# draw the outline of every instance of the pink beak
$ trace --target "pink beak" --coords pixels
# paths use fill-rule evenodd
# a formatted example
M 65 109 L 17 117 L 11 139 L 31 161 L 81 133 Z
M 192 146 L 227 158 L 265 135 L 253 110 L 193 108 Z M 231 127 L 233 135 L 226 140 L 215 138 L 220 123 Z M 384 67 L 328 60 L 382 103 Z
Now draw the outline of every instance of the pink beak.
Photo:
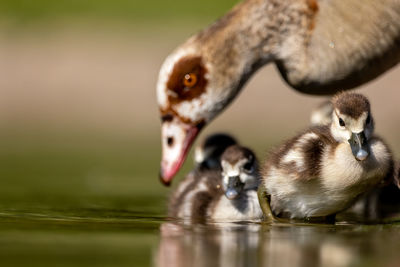
M 169 121 L 164 121 L 162 125 L 162 157 L 160 173 L 160 179 L 164 185 L 170 185 L 172 180 L 183 164 L 192 145 L 194 141 L 201 129 L 201 127 L 188 124 L 182 122 L 176 119 Z

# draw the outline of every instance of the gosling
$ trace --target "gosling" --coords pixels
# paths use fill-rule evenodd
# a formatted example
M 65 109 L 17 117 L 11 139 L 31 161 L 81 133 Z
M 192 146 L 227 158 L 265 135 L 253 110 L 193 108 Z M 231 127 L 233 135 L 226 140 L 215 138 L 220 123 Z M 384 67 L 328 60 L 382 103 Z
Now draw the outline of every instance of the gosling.
M 374 129 L 374 121 L 371 113 L 369 100 L 364 96 L 355 93 L 343 92 L 333 97 L 332 102 L 333 107 L 332 121 L 329 125 L 312 127 L 284 143 L 270 154 L 264 166 L 262 173 L 262 183 L 269 195 L 271 208 L 275 216 L 294 219 L 308 219 L 317 218 L 334 219 L 335 214 L 347 208 L 356 201 L 359 196 L 381 183 L 393 168 L 393 160 L 388 146 L 378 137 L 373 135 Z
M 226 220 L 235 221 L 258 220 L 262 218 L 263 214 L 259 205 L 257 194 L 258 186 L 260 182 L 257 159 L 252 151 L 244 147 L 238 145 L 234 145 L 227 148 L 222 155 L 220 162 L 221 170 L 212 169 L 195 171 L 189 187 L 187 185 L 183 191 L 180 185 L 172 196 L 169 207 L 169 216 L 175 218 L 188 219 L 194 222 L 217 221 Z

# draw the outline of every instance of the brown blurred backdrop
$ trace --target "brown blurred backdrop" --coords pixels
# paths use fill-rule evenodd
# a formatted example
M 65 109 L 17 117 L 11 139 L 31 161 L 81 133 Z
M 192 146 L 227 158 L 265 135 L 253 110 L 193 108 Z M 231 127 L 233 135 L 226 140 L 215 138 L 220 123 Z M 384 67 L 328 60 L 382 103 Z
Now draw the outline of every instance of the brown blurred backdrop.
M 124 171 L 125 185 L 120 187 L 128 193 L 135 192 L 135 183 L 146 180 L 148 185 L 163 190 L 157 181 L 158 163 L 160 157 L 159 120 L 155 91 L 155 86 L 159 69 L 165 57 L 181 42 L 225 12 L 236 1 L 226 1 L 212 9 L 212 1 L 203 2 L 206 6 L 201 12 L 191 11 L 194 15 L 175 10 L 173 6 L 164 8 L 165 14 L 161 15 L 148 7 L 137 7 L 123 0 L 112 14 L 107 13 L 107 4 L 101 0 L 99 10 L 88 7 L 82 11 L 57 9 L 49 2 L 38 1 L 44 5 L 50 5 L 49 9 L 36 16 L 28 16 L 11 3 L 7 9 L 0 10 L 5 14 L 0 24 L 0 133 L 3 146 L 2 157 L 12 154 L 15 161 L 21 164 L 34 158 L 36 151 L 46 150 L 42 165 L 46 169 L 46 160 L 58 153 L 61 163 L 65 150 L 78 155 L 92 151 L 85 159 L 95 156 L 103 155 L 102 159 L 83 169 L 81 175 L 85 177 L 90 173 L 104 172 L 113 177 L 106 181 L 105 187 L 113 187 L 118 181 L 113 172 L 105 168 L 106 164 L 114 159 Z M 244 144 L 252 146 L 261 156 L 273 145 L 307 126 L 310 112 L 323 98 L 304 95 L 298 93 L 286 85 L 272 64 L 260 70 L 251 80 L 231 106 L 207 128 L 204 132 L 223 131 L 236 135 Z M 396 155 L 400 156 L 400 142 L 397 137 L 400 130 L 400 122 L 398 102 L 399 94 L 400 68 L 396 67 L 358 90 L 370 97 L 378 131 L 393 148 Z M 177 5 L 183 10 L 187 10 L 178 1 L 173 5 Z M 10 167 L 9 172 L 19 177 L 25 173 L 15 174 Z M 47 176 L 58 176 L 57 172 L 49 172 Z M 20 181 L 28 185 L 30 177 Z M 52 179 L 44 179 L 43 184 L 51 183 Z M 139 163 L 140 159 L 147 160 L 145 165 Z M 110 149 L 115 154 L 113 159 L 110 155 Z M 141 8 L 145 14 L 139 16 Z M 31 154 L 25 156 L 27 149 Z M 27 177 L 32 174 L 26 170 Z M 53 169 L 63 170 L 60 166 Z M 93 184 L 99 185 L 96 179 Z
M 35 259 L 39 266 L 86 266 L 93 263 L 102 266 L 116 266 L 121 265 L 150 266 L 158 245 L 160 224 L 164 222 L 166 201 L 169 191 L 158 180 L 160 153 L 160 124 L 155 92 L 158 71 L 165 57 L 178 45 L 198 30 L 208 25 L 234 5 L 238 0 L 176 0 L 172 1 L 158 0 L 147 1 L 139 0 L 1 0 L 0 7 L 0 239 L 2 265 L 19 266 L 35 265 Z M 253 147 L 261 158 L 270 147 L 308 126 L 310 112 L 323 98 L 302 95 L 289 88 L 282 80 L 274 66 L 270 65 L 258 71 L 231 106 L 205 129 L 200 138 L 213 131 L 224 131 L 234 134 L 243 144 Z M 400 157 L 400 140 L 399 96 L 400 70 L 399 66 L 358 90 L 370 97 L 378 131 L 392 147 L 397 157 Z M 392 227 L 363 228 L 358 226 L 355 234 L 349 236 L 349 228 L 341 228 L 346 232 L 341 238 L 336 228 L 321 240 L 321 228 L 307 228 L 307 235 L 313 244 L 324 245 L 320 241 L 333 241 L 338 244 L 364 245 L 368 254 L 363 262 L 371 262 L 371 251 L 385 247 L 382 259 L 391 262 L 390 253 L 396 250 Z M 310 249 L 310 242 L 304 243 L 304 228 L 287 228 L 290 234 L 284 232 L 277 238 L 265 230 L 266 246 L 289 243 L 300 249 Z M 192 166 L 190 159 L 178 175 L 182 179 Z M 183 240 L 205 241 L 203 231 L 196 231 L 202 238 Z M 317 254 L 313 252 L 303 254 L 310 256 L 313 263 Z M 255 249 L 260 253 L 266 253 L 262 246 Z M 240 232 L 253 237 L 259 233 Z M 376 236 L 385 241 L 374 242 Z M 360 255 L 350 250 L 356 259 Z

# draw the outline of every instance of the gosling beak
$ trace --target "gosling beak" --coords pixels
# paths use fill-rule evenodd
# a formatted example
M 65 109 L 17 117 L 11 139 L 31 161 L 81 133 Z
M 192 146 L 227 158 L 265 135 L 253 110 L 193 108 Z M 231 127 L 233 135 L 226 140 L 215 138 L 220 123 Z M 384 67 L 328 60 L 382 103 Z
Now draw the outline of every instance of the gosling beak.
M 352 133 L 352 137 L 348 140 L 350 144 L 352 152 L 355 158 L 359 161 L 364 161 L 369 155 L 368 143 L 364 132 L 360 132 L 362 133 Z
M 240 194 L 244 187 L 244 183 L 241 182 L 239 176 L 232 176 L 234 177 L 229 177 L 228 184 L 226 189 L 225 196 L 230 200 L 232 200 L 238 197 L 239 193 Z
M 163 121 L 162 126 L 162 156 L 160 174 L 160 179 L 163 184 L 167 186 L 170 184 L 173 178 L 179 170 L 183 164 L 186 158 L 191 146 L 201 129 L 201 125 L 192 125 L 182 122 L 175 118 Z

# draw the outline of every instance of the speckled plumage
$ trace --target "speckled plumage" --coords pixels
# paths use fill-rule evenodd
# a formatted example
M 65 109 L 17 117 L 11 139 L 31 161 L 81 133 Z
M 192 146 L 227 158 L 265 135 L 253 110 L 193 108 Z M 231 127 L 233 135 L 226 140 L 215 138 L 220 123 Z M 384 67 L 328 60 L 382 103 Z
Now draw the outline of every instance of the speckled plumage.
M 216 169 L 212 170 L 206 170 L 199 168 L 191 172 L 178 186 L 171 196 L 169 203 L 168 211 L 169 217 L 188 219 L 193 222 L 204 222 L 210 220 L 220 221 L 225 220 L 235 221 L 242 220 L 252 220 L 261 219 L 262 212 L 258 202 L 257 191 L 259 180 L 258 171 L 256 168 L 256 160 L 251 151 L 236 145 L 234 145 L 226 149 L 220 160 L 224 162 L 221 170 Z M 228 164 L 237 165 L 241 160 L 251 164 L 255 167 L 249 175 L 244 176 L 244 186 L 243 190 L 239 191 L 238 196 L 233 199 L 229 199 L 226 195 L 227 183 L 224 179 L 229 170 L 223 168 Z
M 357 197 L 367 192 L 384 180 L 390 173 L 393 166 L 393 162 L 389 148 L 380 138 L 372 135 L 373 127 L 372 121 L 368 124 L 366 120 L 365 112 L 369 112 L 369 106 L 353 121 L 346 120 L 350 126 L 357 130 L 360 123 L 364 123 L 363 131 L 367 133 L 369 156 L 365 159 L 357 160 L 348 142 L 345 127 L 339 126 L 335 112 L 333 116 L 333 122 L 327 126 L 312 127 L 288 141 L 270 153 L 262 171 L 263 183 L 271 198 L 271 207 L 274 213 L 279 216 L 302 219 L 306 218 L 330 216 L 347 208 L 356 201 Z M 366 100 L 365 96 L 361 98 L 353 98 L 354 94 L 350 93 L 344 93 L 334 98 L 333 103 L 337 113 L 342 114 L 337 100 L 351 100 L 346 107 L 353 105 L 358 107 Z

